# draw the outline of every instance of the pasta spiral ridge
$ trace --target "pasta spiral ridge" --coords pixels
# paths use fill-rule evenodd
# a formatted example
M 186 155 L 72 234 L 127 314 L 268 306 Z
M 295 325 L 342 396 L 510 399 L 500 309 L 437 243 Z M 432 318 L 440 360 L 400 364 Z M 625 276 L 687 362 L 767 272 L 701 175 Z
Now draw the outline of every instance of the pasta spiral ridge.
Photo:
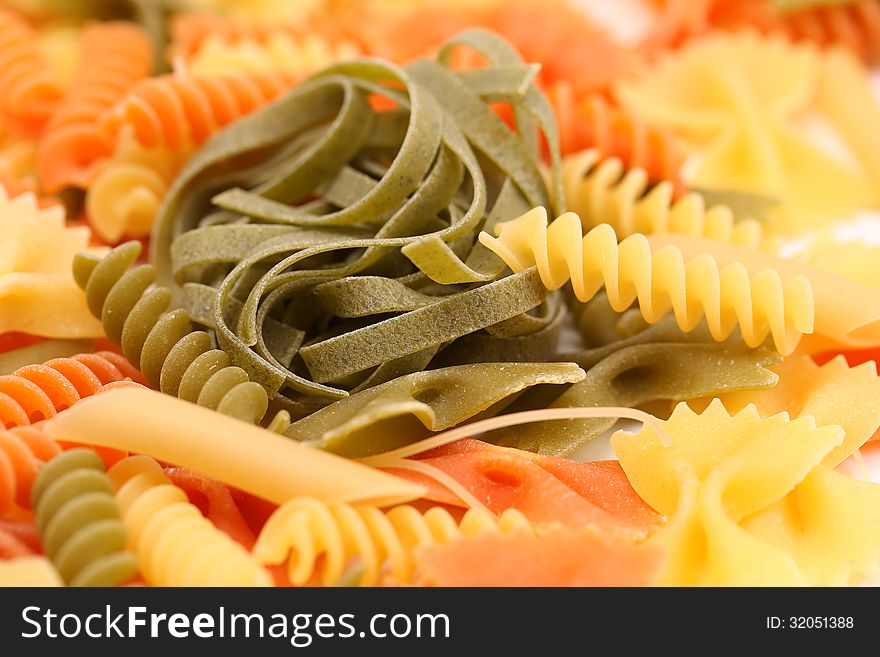
M 62 453 L 54 458 L 42 469 L 33 486 L 32 501 L 44 551 L 53 562 L 62 578 L 70 586 L 112 586 L 130 579 L 137 571 L 137 564 L 132 554 L 125 551 L 126 531 L 120 519 L 120 511 L 102 461 L 95 451 L 84 448 L 77 448 Z
M 274 36 L 305 37 L 316 34 L 352 46 L 356 45 L 347 31 L 340 28 L 340 22 L 333 20 L 322 21 L 320 25 L 314 25 L 315 20 L 308 20 L 303 24 L 292 21 L 285 21 L 268 23 L 254 20 L 232 19 L 211 13 L 193 11 L 177 13 L 170 22 L 171 42 L 169 54 L 172 61 L 181 59 L 185 61 L 201 49 L 206 41 L 216 39 L 228 45 L 232 46 L 244 41 L 266 42 Z
M 750 277 L 742 263 L 734 262 L 721 269 L 712 256 L 704 253 L 686 261 L 680 249 L 671 244 L 652 253 L 651 245 L 643 234 L 634 233 L 619 243 L 612 225 L 602 224 L 583 234 L 579 217 L 573 211 L 564 214 L 548 225 L 546 208 L 537 207 L 519 218 L 496 225 L 497 238 L 481 232 L 480 242 L 499 256 L 514 272 L 536 266 L 543 283 L 550 290 L 558 289 L 570 280 L 577 299 L 586 303 L 604 286 L 611 306 L 617 313 L 626 310 L 637 298 L 642 316 L 650 323 L 656 322 L 672 308 L 676 324 L 684 331 L 693 330 L 704 316 L 712 337 L 718 341 L 726 339 L 737 325 L 746 344 L 752 347 L 760 346 L 770 333 L 777 351 L 785 355 L 793 351 L 803 333 L 812 333 L 814 318 L 813 295 L 809 281 L 799 276 L 785 283 L 775 270 L 765 269 Z
M 610 104 L 601 94 L 592 94 L 585 98 L 578 98 L 574 93 L 570 83 L 560 80 L 546 91 L 556 114 L 560 136 L 562 152 L 568 154 L 594 147 L 604 158 L 616 157 L 623 161 L 627 169 L 639 168 L 645 170 L 651 183 L 666 180 L 673 182 L 676 195 L 682 193 L 685 187 L 680 175 L 684 159 L 681 149 L 674 135 L 669 131 L 648 124 L 635 114 L 622 107 Z
M 203 516 L 197 507 L 188 502 L 186 493 L 167 478 L 156 461 L 146 456 L 134 456 L 119 462 L 110 469 L 109 476 L 115 488 L 124 523 L 129 533 L 129 547 L 138 557 L 144 581 L 156 586 L 271 586 L 271 576 L 245 549 Z
M 873 0 L 859 0 L 846 5 L 818 7 L 784 16 L 782 20 L 786 32 L 795 40 L 811 40 L 823 46 L 843 45 L 851 49 L 864 59 L 875 62 L 880 58 L 880 5 Z
M 172 296 L 167 288 L 157 286 L 148 290 L 155 279 L 155 268 L 151 265 L 143 265 L 128 270 L 141 254 L 140 242 L 127 242 L 117 247 L 100 260 L 88 255 L 78 255 L 74 262 L 74 275 L 79 285 L 85 290 L 87 303 L 92 313 L 101 320 L 109 338 L 121 346 L 129 362 L 136 363 L 149 385 L 164 392 L 252 423 L 258 423 L 266 413 L 268 406 L 268 394 L 262 386 L 252 381 L 243 369 L 230 365 L 229 356 L 222 350 L 212 348 L 212 338 L 206 331 L 192 330 L 190 314 L 181 308 L 168 311 Z M 283 410 L 273 419 L 272 430 L 284 431 L 289 424 L 289 415 Z
M 102 166 L 86 192 L 86 210 L 91 228 L 107 242 L 116 243 L 125 236 L 138 238 L 148 236 L 155 217 L 164 196 L 180 167 L 180 155 L 166 149 L 144 149 L 132 139 L 118 144 L 113 156 Z
M 48 62 L 40 52 L 37 33 L 15 14 L 0 8 L 0 115 L 4 123 L 20 134 L 31 136 L 37 135 L 54 110 L 63 93 L 61 84 Z
M 39 472 L 40 464 L 49 460 L 61 452 L 61 447 L 43 432 L 33 427 L 18 427 L 8 430 L 0 430 L 0 516 L 11 509 L 14 504 L 25 509 L 30 507 L 30 495 L 33 484 Z
M 497 518 L 483 510 L 469 509 L 458 523 L 444 507 L 434 507 L 423 513 L 406 504 L 384 511 L 372 505 L 328 504 L 313 498 L 297 498 L 284 504 L 270 517 L 259 536 L 253 550 L 254 556 L 263 564 L 279 564 L 285 562 L 290 552 L 289 577 L 294 585 L 306 584 L 314 575 L 320 575 L 324 585 L 335 585 L 340 581 L 350 560 L 358 557 L 364 569 L 359 584 L 369 587 L 379 582 L 383 564 L 388 561 L 391 575 L 400 581 L 411 581 L 414 569 L 414 551 L 422 545 L 447 544 L 459 538 L 491 533 L 534 532 L 534 528 L 522 513 L 514 509 L 507 509 Z
M 284 72 L 257 72 L 223 77 L 195 78 L 178 75 L 163 75 L 141 81 L 110 111 L 103 116 L 102 125 L 114 135 L 125 126 L 131 127 L 137 140 L 145 147 L 165 146 L 173 150 L 200 145 L 219 129 L 238 118 L 270 102 L 290 88 L 294 79 L 292 74 Z
M 89 25 L 83 36 L 83 70 L 51 118 L 38 148 L 36 170 L 45 191 L 54 193 L 66 186 L 87 187 L 94 175 L 99 162 L 113 153 L 114 142 L 99 126 L 98 119 L 121 98 L 139 80 L 149 75 L 151 68 L 151 45 L 145 33 L 134 25 L 122 22 L 111 22 Z
M 757 220 L 747 219 L 736 221 L 732 210 L 723 204 L 707 208 L 704 198 L 698 192 L 691 192 L 674 201 L 674 184 L 664 180 L 649 189 L 650 174 L 640 168 L 626 168 L 620 159 L 614 157 L 602 160 L 599 150 L 591 149 L 563 158 L 563 183 L 567 206 L 581 217 L 585 230 L 607 222 L 621 238 L 637 233 L 675 232 L 710 238 L 752 248 L 760 246 L 762 239 L 762 226 Z
M 130 379 L 138 383 L 144 382 L 140 374 L 121 356 L 112 352 L 103 351 L 92 354 L 80 354 L 67 358 L 55 358 L 44 363 L 24 366 L 8 375 L 0 376 L 0 421 L 5 426 L 29 426 L 35 418 L 46 419 L 71 406 L 82 398 L 96 394 L 110 384 Z

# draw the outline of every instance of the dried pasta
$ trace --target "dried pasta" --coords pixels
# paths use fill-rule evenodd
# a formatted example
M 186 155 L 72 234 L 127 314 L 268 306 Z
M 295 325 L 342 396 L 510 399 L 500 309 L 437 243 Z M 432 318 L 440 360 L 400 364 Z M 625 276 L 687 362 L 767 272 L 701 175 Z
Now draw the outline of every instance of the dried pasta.
M 802 334 L 813 331 L 813 297 L 809 282 L 801 276 L 784 282 L 777 271 L 768 268 L 752 273 L 736 261 L 718 262 L 710 255 L 684 254 L 672 244 L 658 250 L 639 232 L 618 243 L 614 230 L 605 223 L 582 235 L 580 218 L 574 213 L 563 214 L 548 226 L 546 209 L 537 207 L 517 219 L 496 226 L 497 239 L 483 232 L 480 241 L 500 256 L 515 272 L 536 265 L 543 282 L 551 291 L 570 281 L 579 301 L 588 301 L 604 285 L 611 307 L 622 312 L 638 299 L 641 313 L 648 322 L 656 322 L 671 308 L 678 325 L 685 331 L 692 330 L 704 315 L 712 338 L 724 341 L 738 324 L 746 345 L 758 347 L 770 333 L 777 350 L 783 354 L 792 353 Z
M 457 522 L 449 512 L 439 506 L 422 513 L 412 506 L 398 506 L 386 511 L 370 505 L 327 504 L 312 498 L 296 498 L 284 504 L 271 516 L 262 530 L 253 551 L 254 557 L 263 564 L 282 564 L 289 558 L 289 579 L 295 585 L 302 585 L 317 577 L 325 585 L 334 585 L 341 580 L 346 565 L 354 558 L 359 559 L 364 568 L 358 584 L 366 586 L 376 585 L 383 573 L 383 565 L 387 560 L 389 574 L 402 583 L 413 579 L 414 552 L 422 546 L 451 543 L 463 537 L 494 533 L 532 533 L 536 530 L 520 512 L 510 509 L 497 518 L 486 512 L 471 509 Z
M 296 36 L 281 32 L 276 32 L 259 41 L 246 39 L 231 44 L 221 36 L 213 34 L 203 40 L 198 50 L 185 62 L 185 72 L 195 77 L 205 78 L 224 75 L 274 71 L 282 71 L 290 74 L 292 79 L 301 79 L 336 62 L 349 60 L 361 54 L 360 48 L 353 42 L 346 40 L 330 40 L 315 34 Z
M 40 132 L 62 96 L 63 88 L 60 81 L 39 49 L 38 34 L 28 24 L 12 11 L 0 8 L 0 99 L 0 118 L 4 127 L 16 133 L 32 137 Z
M 736 220 L 733 210 L 723 205 L 710 206 L 699 193 L 691 192 L 675 200 L 675 188 L 671 182 L 663 180 L 649 188 L 650 174 L 642 168 L 627 166 L 617 158 L 600 159 L 600 150 L 592 149 L 567 156 L 563 161 L 563 183 L 569 209 L 579 215 L 585 228 L 591 228 L 603 223 L 610 224 L 621 239 L 636 233 L 670 232 L 699 235 L 751 247 L 760 246 L 763 232 L 760 222 L 753 219 Z
M 762 419 L 751 405 L 732 417 L 717 400 L 699 416 L 681 403 L 666 424 L 672 436 L 672 447 L 664 447 L 650 427 L 635 435 L 619 431 L 611 442 L 635 488 L 655 509 L 670 516 L 670 522 L 647 541 L 665 547 L 669 557 L 660 577 L 660 584 L 783 585 L 847 584 L 851 577 L 874 571 L 880 552 L 876 540 L 876 496 L 880 494 L 880 485 L 851 480 L 822 464 L 824 458 L 845 439 L 845 430 L 837 425 L 818 427 L 810 415 L 791 421 L 785 413 Z M 832 529 L 827 505 L 849 493 L 841 503 Z M 815 547 L 824 540 L 840 541 L 838 549 L 816 553 Z
M 113 390 L 82 401 L 43 425 L 45 433 L 54 440 L 122 449 L 186 467 L 277 504 L 281 504 L 295 497 L 310 496 L 329 502 L 370 502 L 384 505 L 408 501 L 419 496 L 421 487 L 328 453 L 308 447 L 297 442 L 224 415 L 144 388 Z M 178 435 L 187 435 L 187 441 L 179 441 Z
M 163 197 L 181 166 L 181 156 L 177 153 L 164 148 L 145 149 L 130 135 L 123 135 L 117 144 L 113 155 L 100 166 L 86 193 L 85 208 L 91 227 L 101 238 L 110 243 L 118 243 L 122 237 L 144 237 L 149 235 Z
M 670 181 L 677 196 L 684 191 L 684 183 L 681 177 L 684 155 L 676 138 L 671 132 L 649 125 L 635 114 L 608 101 L 603 95 L 595 93 L 583 98 L 577 98 L 568 82 L 560 80 L 546 90 L 549 99 L 555 110 L 559 127 L 561 152 L 566 155 L 589 149 L 596 149 L 605 159 L 614 157 L 620 159 L 628 169 L 644 169 L 650 183 Z
M 853 282 L 829 272 L 764 253 L 716 241 L 682 235 L 675 237 L 674 244 L 687 259 L 702 254 L 709 254 L 721 268 L 738 262 L 751 276 L 772 267 L 787 285 L 796 280 L 807 280 L 812 290 L 815 303 L 815 336 L 809 336 L 810 349 L 816 351 L 835 345 L 858 347 L 876 346 L 880 341 L 880 318 L 877 314 L 878 304 L 878 290 Z M 672 243 L 668 236 L 659 234 L 648 237 L 652 249 L 660 249 Z
M 32 501 L 44 551 L 53 562 L 62 578 L 70 586 L 112 586 L 130 579 L 138 569 L 134 556 L 125 551 L 126 535 L 110 481 L 104 471 L 104 464 L 96 452 L 81 448 L 67 451 L 55 457 L 42 468 L 32 488 Z
M 6 427 L 30 425 L 35 419 L 46 419 L 71 406 L 82 398 L 96 394 L 109 384 L 129 379 L 138 383 L 143 382 L 142 376 L 122 357 L 112 352 L 98 352 L 90 354 L 79 354 L 69 358 L 52 359 L 42 364 L 27 365 L 19 368 L 9 375 L 0 375 L 0 420 Z
M 764 37 L 750 32 L 732 35 L 721 33 L 696 41 L 660 62 L 650 73 L 618 83 L 616 96 L 622 104 L 650 123 L 667 128 L 692 145 L 696 157 L 685 180 L 698 187 L 737 189 L 779 197 L 781 203 L 770 213 L 772 230 L 792 234 L 808 225 L 818 226 L 863 207 L 875 207 L 879 201 L 864 168 L 841 162 L 808 140 L 793 118 L 797 113 L 819 108 L 815 92 L 824 55 L 806 45 L 793 45 L 778 37 Z
M 50 560 L 41 556 L 30 556 L 9 560 L 0 560 L 0 587 L 54 587 L 63 586 L 63 582 Z
M 272 577 L 239 545 L 204 518 L 196 507 L 188 502 L 185 494 L 165 477 L 158 463 L 147 457 L 131 457 L 114 465 L 109 472 L 129 538 L 127 544 L 137 558 L 141 574 L 148 583 L 158 586 L 270 586 Z
M 583 379 L 584 372 L 573 363 L 511 363 L 500 368 L 494 363 L 465 365 L 409 374 L 342 399 L 292 424 L 285 434 L 296 439 L 311 442 L 333 452 L 352 457 L 366 456 L 389 450 L 421 438 L 425 430 L 438 431 L 454 426 L 503 403 L 505 399 L 533 385 L 574 383 Z
M 7 430 L 0 430 L 0 472 L 3 476 L 0 480 L 0 514 L 5 514 L 15 505 L 23 509 L 30 508 L 32 486 L 39 472 L 40 463 L 48 461 L 61 452 L 61 447 L 53 440 L 49 438 L 39 429 L 30 427 L 19 427 Z
M 172 74 L 145 79 L 137 84 L 111 109 L 103 115 L 102 126 L 112 134 L 116 134 L 125 126 L 129 126 L 140 143 L 149 148 L 161 146 L 173 149 L 191 149 L 201 144 L 221 127 L 273 100 L 291 86 L 291 76 L 283 72 L 256 72 L 222 77 L 200 78 Z
M 57 192 L 68 186 L 85 188 L 94 176 L 97 163 L 111 154 L 114 146 L 112 139 L 101 130 L 98 122 L 103 113 L 113 106 L 136 82 L 150 74 L 151 45 L 144 33 L 133 25 L 119 22 L 95 24 L 85 30 L 82 36 L 82 70 L 53 113 L 40 140 L 37 155 L 36 171 L 43 187 L 48 192 Z
M 70 273 L 70 266 L 75 253 L 87 249 L 90 231 L 86 228 L 66 227 L 63 209 L 59 207 L 39 209 L 33 195 L 25 194 L 10 199 L 0 186 L 0 228 L 3 238 L 0 248 L 0 334 L 15 331 L 48 337 L 69 338 L 97 337 L 104 334 L 99 324 L 89 313 L 83 298 Z

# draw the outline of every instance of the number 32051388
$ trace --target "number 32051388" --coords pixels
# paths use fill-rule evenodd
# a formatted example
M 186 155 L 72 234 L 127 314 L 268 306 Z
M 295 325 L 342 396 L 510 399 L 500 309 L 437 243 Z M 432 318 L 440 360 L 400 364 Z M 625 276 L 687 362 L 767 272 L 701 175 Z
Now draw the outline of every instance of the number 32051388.
M 766 625 L 767 629 L 852 629 L 854 626 L 854 618 L 849 616 L 845 617 L 823 616 L 794 616 L 786 618 L 774 616 L 768 616 L 766 619 Z

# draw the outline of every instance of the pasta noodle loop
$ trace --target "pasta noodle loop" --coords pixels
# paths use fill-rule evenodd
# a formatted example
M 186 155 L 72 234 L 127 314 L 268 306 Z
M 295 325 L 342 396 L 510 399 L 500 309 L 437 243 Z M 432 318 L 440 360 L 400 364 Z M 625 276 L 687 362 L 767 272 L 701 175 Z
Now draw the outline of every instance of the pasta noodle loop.
M 326 504 L 314 498 L 298 498 L 284 504 L 270 517 L 259 536 L 253 551 L 254 556 L 263 564 L 282 564 L 290 555 L 289 578 L 293 584 L 305 584 L 318 574 L 325 586 L 339 583 L 351 559 L 359 559 L 364 568 L 359 585 L 370 586 L 380 581 L 383 565 L 387 561 L 390 567 L 390 574 L 399 581 L 412 581 L 415 550 L 421 546 L 450 543 L 459 538 L 491 533 L 534 532 L 534 528 L 522 513 L 514 509 L 507 509 L 498 519 L 486 511 L 470 509 L 458 523 L 449 512 L 441 507 L 433 507 L 423 514 L 410 505 L 401 505 L 385 511 L 371 505 Z
M 140 242 L 128 242 L 116 248 L 101 260 L 81 254 L 74 261 L 74 275 L 85 292 L 89 308 L 96 317 L 100 317 L 109 338 L 121 346 L 128 360 L 137 364 L 148 384 L 164 392 L 252 423 L 260 422 L 268 409 L 268 394 L 262 386 L 250 380 L 246 371 L 231 365 L 228 355 L 221 350 L 212 348 L 212 340 L 208 332 L 192 330 L 190 316 L 185 310 L 177 309 L 166 312 L 171 302 L 170 292 L 164 287 L 150 287 L 156 277 L 152 265 L 144 265 L 128 270 L 141 253 Z M 282 432 L 290 424 L 287 412 L 279 412 L 272 426 Z
M 137 564 L 132 554 L 125 551 L 126 533 L 110 481 L 104 471 L 104 465 L 97 453 L 89 449 L 77 448 L 62 453 L 54 458 L 40 471 L 32 490 L 32 500 L 44 551 L 53 562 L 62 578 L 70 586 L 113 586 L 129 579 L 137 572 Z
M 710 254 L 701 254 L 686 261 L 677 246 L 669 245 L 653 253 L 647 238 L 638 232 L 618 243 L 614 228 L 603 223 L 582 236 L 580 218 L 574 213 L 565 213 L 548 226 L 546 209 L 539 207 L 514 220 L 496 225 L 497 239 L 481 232 L 480 242 L 500 256 L 514 272 L 536 265 L 544 285 L 551 290 L 558 289 L 570 280 L 576 297 L 583 302 L 590 300 L 604 286 L 613 310 L 623 312 L 638 298 L 641 315 L 650 323 L 656 322 L 671 308 L 678 326 L 686 331 L 693 330 L 704 315 L 712 337 L 719 341 L 726 339 L 738 324 L 745 343 L 752 347 L 760 346 L 770 333 L 778 352 L 791 354 L 803 333 L 812 333 L 814 320 L 812 288 L 805 277 L 796 277 L 785 284 L 778 272 L 767 268 L 750 277 L 745 267 L 736 261 L 721 269 Z
M 271 576 L 247 551 L 203 516 L 197 507 L 188 502 L 186 492 L 172 484 L 156 461 L 146 456 L 134 456 L 119 462 L 109 472 L 122 512 L 123 521 L 129 533 L 129 547 L 137 555 L 145 581 L 155 586 L 272 586 Z

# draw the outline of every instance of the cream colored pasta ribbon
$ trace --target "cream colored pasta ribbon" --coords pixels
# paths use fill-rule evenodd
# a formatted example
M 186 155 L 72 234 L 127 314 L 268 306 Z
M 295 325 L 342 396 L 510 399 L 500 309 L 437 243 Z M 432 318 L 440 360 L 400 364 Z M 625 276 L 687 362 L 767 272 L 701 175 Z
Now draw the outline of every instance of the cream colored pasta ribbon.
M 46 434 L 57 440 L 124 449 L 133 453 L 144 454 L 165 462 L 186 467 L 267 500 L 280 504 L 299 496 L 311 496 L 326 502 L 370 502 L 380 505 L 399 503 L 417 498 L 423 493 L 422 487 L 354 462 L 314 449 L 255 426 L 161 393 L 145 389 L 124 389 L 110 391 L 81 402 L 45 425 Z

